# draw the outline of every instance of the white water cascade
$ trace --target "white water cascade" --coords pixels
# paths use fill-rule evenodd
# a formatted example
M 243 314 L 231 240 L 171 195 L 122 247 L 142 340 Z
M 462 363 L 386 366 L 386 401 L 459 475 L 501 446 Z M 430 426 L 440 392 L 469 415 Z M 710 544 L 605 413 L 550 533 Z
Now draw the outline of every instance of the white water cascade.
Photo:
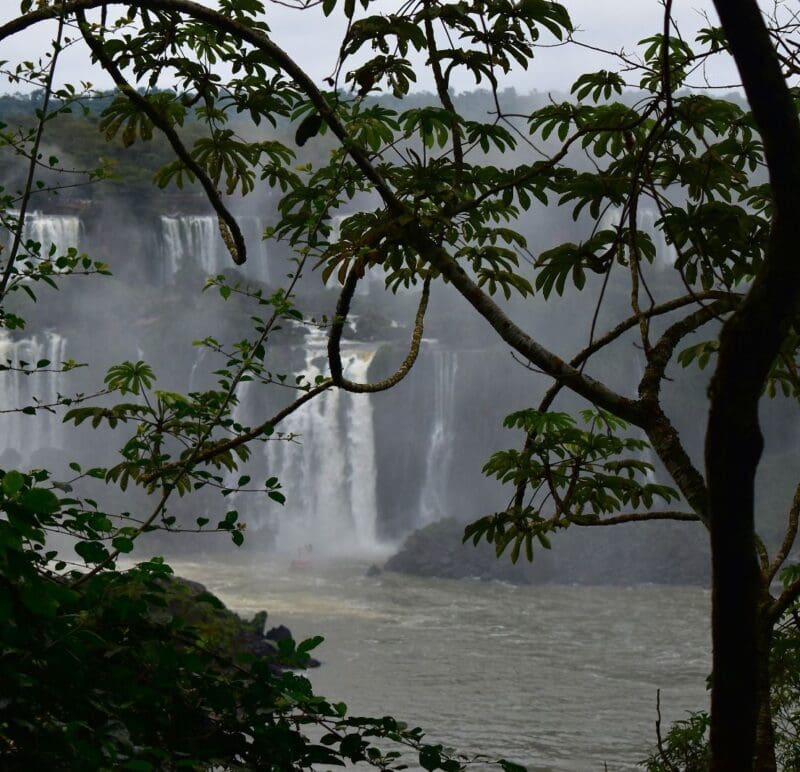
M 64 444 L 63 426 L 61 416 L 45 410 L 37 411 L 36 416 L 24 414 L 18 410 L 28 406 L 53 405 L 64 390 L 62 373 L 43 372 L 27 375 L 17 370 L 34 368 L 40 360 L 50 360 L 49 368 L 58 368 L 65 359 L 67 339 L 51 330 L 32 337 L 14 340 L 5 330 L 0 335 L 0 365 L 11 369 L 0 373 L 0 410 L 15 410 L 0 415 L 0 451 L 13 450 L 22 455 L 24 451 L 31 452 L 44 448 L 62 448 Z
M 276 533 L 276 546 L 281 550 L 305 555 L 304 546 L 310 545 L 314 554 L 335 555 L 369 554 L 380 548 L 376 533 L 377 506 L 376 489 L 375 443 L 372 403 L 367 395 L 353 394 L 333 389 L 314 399 L 284 421 L 278 428 L 285 435 L 294 435 L 294 442 L 272 440 L 266 443 L 264 452 L 266 473 L 279 479 L 286 501 L 285 506 L 272 505 L 271 521 Z M 355 381 L 364 381 L 375 351 L 370 349 L 352 349 L 342 354 L 345 377 Z M 307 348 L 304 374 L 310 381 L 327 371 L 324 349 L 310 341 Z
M 456 383 L 458 368 L 456 351 L 441 349 L 437 349 L 432 352 L 434 363 L 434 382 L 433 405 L 434 419 L 425 461 L 425 478 L 420 490 L 419 511 L 419 525 L 424 526 L 449 515 L 447 504 L 448 471 L 451 465 L 455 432 L 455 403 Z
M 162 241 L 162 255 L 165 283 L 170 283 L 181 268 L 192 263 L 207 275 L 216 275 L 229 268 L 235 267 L 230 255 L 221 238 L 217 217 L 209 215 L 190 215 L 170 216 L 162 215 L 161 219 Z M 266 282 L 270 279 L 266 245 L 262 238 L 264 227 L 260 217 L 242 217 L 237 219 L 248 248 L 248 260 L 240 269 L 251 279 Z
M 78 248 L 82 230 L 82 224 L 79 217 L 72 215 L 52 215 L 34 211 L 27 214 L 25 220 L 22 242 L 23 247 L 30 241 L 40 244 L 39 257 L 48 258 L 51 248 L 55 247 L 53 257 L 64 255 L 70 247 Z M 13 241 L 13 233 L 9 232 L 7 241 L 9 249 Z M 25 253 L 23 248 L 19 255 L 24 258 Z

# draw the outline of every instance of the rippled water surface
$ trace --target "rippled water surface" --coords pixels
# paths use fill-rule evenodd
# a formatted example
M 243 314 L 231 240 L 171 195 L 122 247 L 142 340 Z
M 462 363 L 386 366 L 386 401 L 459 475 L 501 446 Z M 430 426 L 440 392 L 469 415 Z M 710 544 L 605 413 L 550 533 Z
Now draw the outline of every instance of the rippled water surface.
M 171 562 L 177 573 L 204 583 L 231 607 L 248 615 L 266 607 L 272 624 L 287 624 L 298 639 L 321 633 L 327 640 L 315 653 L 324 665 L 310 674 L 316 689 L 327 697 L 346 702 L 353 714 L 394 715 L 427 730 L 429 738 L 466 752 L 505 756 L 536 770 L 628 770 L 635 769 L 655 737 L 656 693 L 660 688 L 663 724 L 707 706 L 705 678 L 709 670 L 708 592 L 702 589 L 662 587 L 610 588 L 557 586 L 515 587 L 502 584 L 425 579 L 388 573 L 367 579 L 363 562 L 316 565 L 307 571 L 290 571 L 286 561 L 231 564 Z

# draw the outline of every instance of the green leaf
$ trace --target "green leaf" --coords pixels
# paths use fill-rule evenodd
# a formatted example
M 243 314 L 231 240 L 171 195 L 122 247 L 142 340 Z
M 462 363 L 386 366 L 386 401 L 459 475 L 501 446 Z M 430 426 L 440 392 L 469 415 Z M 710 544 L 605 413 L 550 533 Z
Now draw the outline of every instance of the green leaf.
M 59 500 L 53 492 L 49 490 L 41 488 L 34 488 L 24 492 L 21 498 L 21 503 L 24 508 L 34 513 L 51 514 L 59 510 L 60 504 Z
M 441 751 L 442 750 L 441 746 L 424 746 L 419 754 L 419 762 L 423 769 L 428 770 L 435 770 L 439 768 L 442 762 Z
M 295 137 L 295 143 L 302 147 L 310 139 L 318 134 L 323 124 L 323 119 L 318 113 L 312 113 L 305 118 L 300 124 L 297 129 Z
M 4 475 L 2 481 L 2 490 L 7 497 L 12 497 L 25 485 L 25 478 L 21 473 L 15 470 L 10 470 Z
M 132 538 L 123 536 L 119 536 L 112 539 L 112 547 L 122 553 L 130 553 L 134 547 L 134 542 Z

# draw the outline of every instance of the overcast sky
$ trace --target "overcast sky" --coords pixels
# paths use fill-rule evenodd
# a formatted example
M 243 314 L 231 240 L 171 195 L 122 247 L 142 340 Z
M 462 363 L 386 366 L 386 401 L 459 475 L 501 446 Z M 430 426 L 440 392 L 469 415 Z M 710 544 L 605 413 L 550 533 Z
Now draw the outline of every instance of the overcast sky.
M 607 49 L 633 51 L 637 41 L 658 31 L 661 25 L 662 6 L 655 0 L 563 0 L 580 32 L 576 37 L 580 40 Z M 291 54 L 319 82 L 332 71 L 344 26 L 335 12 L 333 17 L 326 19 L 315 9 L 299 12 L 280 4 L 267 4 L 267 17 L 275 41 Z M 534 90 L 567 90 L 579 73 L 602 67 L 612 68 L 613 63 L 589 50 L 572 47 L 566 48 L 540 49 L 532 66 L 527 72 L 520 69 L 504 79 L 503 85 L 524 93 Z M 50 39 L 54 26 L 49 25 L 0 44 L 0 60 L 36 59 Z M 88 80 L 97 88 L 110 87 L 110 81 L 101 74 L 92 71 L 80 45 L 62 56 L 60 81 L 76 82 Z M 674 0 L 673 9 L 684 37 L 691 40 L 698 28 L 706 25 L 702 15 L 705 11 L 715 20 L 711 0 Z M 18 0 L 0 0 L 0 24 L 14 17 Z M 733 66 L 717 67 L 713 75 L 717 82 L 733 83 L 737 79 Z M 454 84 L 458 91 L 474 87 L 468 80 Z M 0 91 L 21 90 L 16 86 L 0 83 Z M 421 79 L 417 87 L 430 90 L 433 83 Z M 387 1 L 380 6 L 388 10 L 398 4 Z M 697 86 L 703 82 L 699 76 L 694 79 Z M 212 0 L 201 0 L 208 5 L 216 5 Z

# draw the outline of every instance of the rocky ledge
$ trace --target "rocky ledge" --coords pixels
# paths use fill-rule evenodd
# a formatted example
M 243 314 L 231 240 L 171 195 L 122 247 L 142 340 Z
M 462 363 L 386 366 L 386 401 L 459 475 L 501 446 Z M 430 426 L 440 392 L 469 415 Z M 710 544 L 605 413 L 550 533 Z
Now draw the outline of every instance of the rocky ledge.
M 293 639 L 291 631 L 284 625 L 267 628 L 268 611 L 258 611 L 251 620 L 246 620 L 230 610 L 202 584 L 180 577 L 172 577 L 168 582 L 165 594 L 168 611 L 201 631 L 205 639 L 214 641 L 229 653 L 247 653 L 258 657 L 276 660 L 275 670 L 283 670 L 277 663 L 281 641 Z M 313 658 L 305 657 L 302 664 L 306 667 L 317 667 L 321 663 Z

